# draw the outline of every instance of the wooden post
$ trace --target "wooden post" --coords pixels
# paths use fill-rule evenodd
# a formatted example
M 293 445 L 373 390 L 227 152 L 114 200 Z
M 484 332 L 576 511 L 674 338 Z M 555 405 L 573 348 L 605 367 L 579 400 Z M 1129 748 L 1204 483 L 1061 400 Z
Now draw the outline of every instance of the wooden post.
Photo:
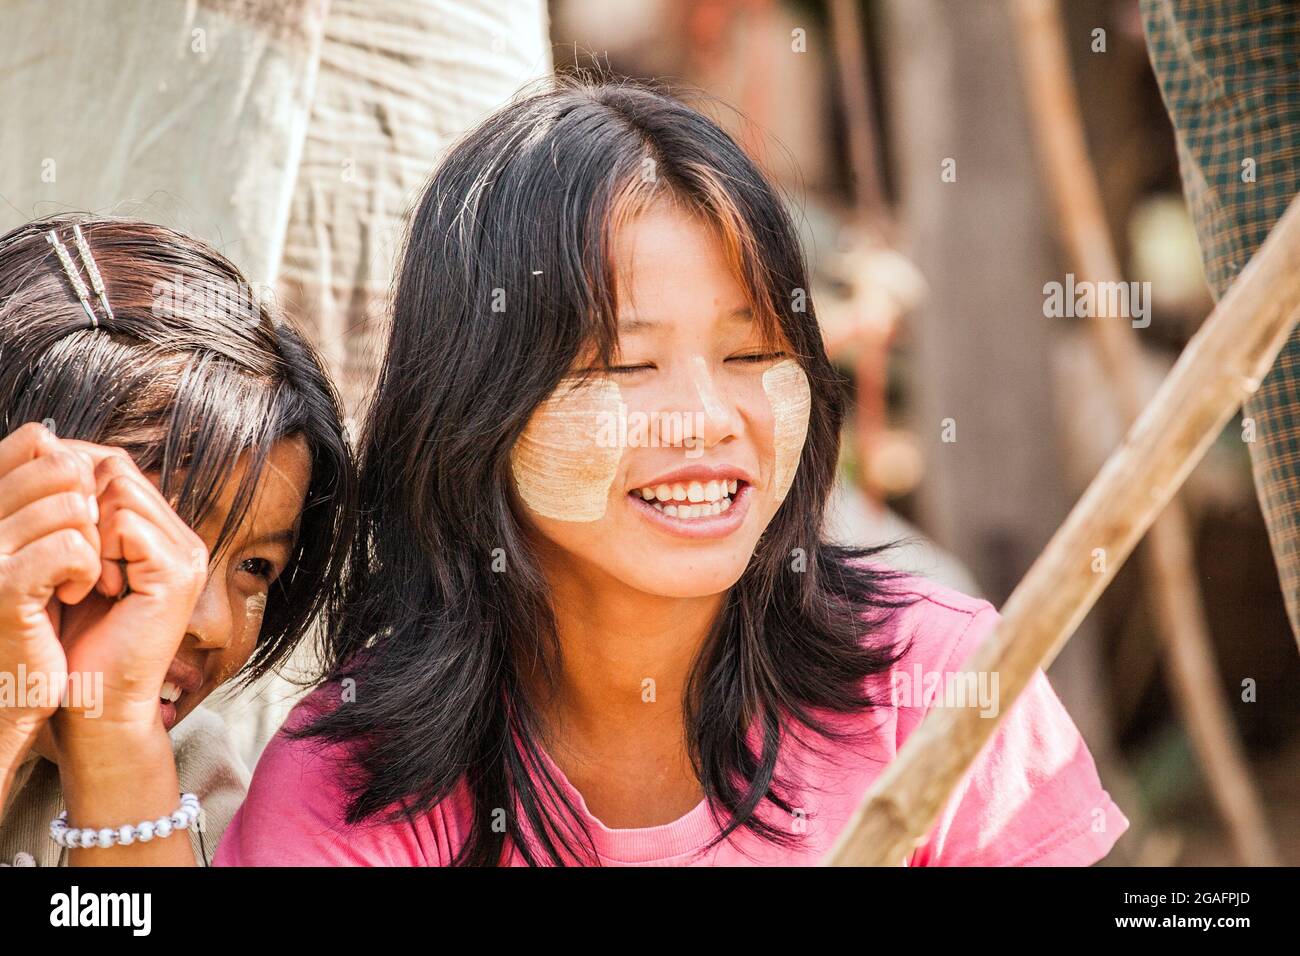
M 978 708 L 939 708 L 931 711 L 864 798 L 824 862 L 830 865 L 900 865 L 931 829 L 955 789 L 1037 669 L 1048 666 L 1144 534 L 1245 398 L 1255 391 L 1300 317 L 1300 201 L 1298 197 L 1191 341 L 1157 393 L 1008 600 L 995 631 L 965 667 L 972 672 L 997 672 L 1002 695 L 997 718 L 983 718 Z M 1104 559 L 1099 568 L 1094 559 L 1099 550 Z

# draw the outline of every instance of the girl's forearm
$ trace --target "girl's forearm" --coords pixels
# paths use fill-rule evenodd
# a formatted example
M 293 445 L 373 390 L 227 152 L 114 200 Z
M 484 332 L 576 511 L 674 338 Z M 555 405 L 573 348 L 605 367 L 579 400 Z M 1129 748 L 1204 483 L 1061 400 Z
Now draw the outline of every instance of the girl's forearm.
M 114 727 L 59 737 L 60 771 L 69 827 L 115 828 L 171 815 L 180 806 L 179 784 L 170 741 L 161 724 L 143 729 Z M 68 859 L 71 866 L 197 866 L 188 831 L 174 831 L 169 837 L 121 846 L 70 849 Z

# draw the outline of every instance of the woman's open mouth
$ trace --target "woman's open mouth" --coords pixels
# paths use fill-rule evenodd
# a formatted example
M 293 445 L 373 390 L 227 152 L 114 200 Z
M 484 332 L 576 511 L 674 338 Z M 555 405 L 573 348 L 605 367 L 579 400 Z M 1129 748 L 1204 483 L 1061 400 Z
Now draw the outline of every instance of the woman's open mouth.
M 634 508 L 659 528 L 677 536 L 697 538 L 714 538 L 727 536 L 742 524 L 747 510 L 751 486 L 742 479 L 733 477 L 704 480 L 677 481 L 634 489 L 627 495 Z
M 177 658 L 172 663 L 162 683 L 160 693 L 160 712 L 165 729 L 170 731 L 178 719 L 178 703 L 186 694 L 199 691 L 203 683 L 203 672 L 192 664 Z
M 170 731 L 177 721 L 177 702 L 184 693 L 178 685 L 170 681 L 164 681 L 160 695 L 160 710 L 165 729 Z

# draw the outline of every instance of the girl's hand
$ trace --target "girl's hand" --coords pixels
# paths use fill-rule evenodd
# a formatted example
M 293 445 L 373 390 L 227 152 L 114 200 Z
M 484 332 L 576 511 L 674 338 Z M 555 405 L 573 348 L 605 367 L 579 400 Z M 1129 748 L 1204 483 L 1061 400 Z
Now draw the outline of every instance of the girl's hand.
M 67 445 L 37 423 L 26 424 L 0 441 L 0 670 L 14 682 L 16 698 L 12 707 L 0 701 L 0 731 L 8 738 L 25 737 L 27 743 L 57 709 L 66 685 L 67 663 L 59 638 L 60 604 L 77 604 L 90 593 L 101 573 L 100 547 L 92 459 Z M 39 686 L 32 677 L 44 684 L 39 700 L 29 699 Z
M 206 582 L 209 553 L 203 541 L 182 520 L 123 450 L 68 440 L 64 443 L 88 455 L 95 463 L 94 477 L 99 501 L 100 574 L 94 591 L 79 607 L 65 607 L 61 635 L 69 672 L 103 674 L 102 713 L 95 715 L 77 707 L 62 708 L 52 724 L 62 747 L 69 736 L 136 731 L 145 733 L 162 729 L 160 702 L 161 687 L 184 636 L 195 604 Z

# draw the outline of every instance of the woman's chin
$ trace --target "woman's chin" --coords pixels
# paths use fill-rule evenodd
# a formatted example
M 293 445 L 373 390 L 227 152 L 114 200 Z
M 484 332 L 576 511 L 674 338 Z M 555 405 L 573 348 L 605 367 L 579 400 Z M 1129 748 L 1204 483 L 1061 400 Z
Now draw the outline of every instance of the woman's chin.
M 733 586 L 743 575 L 747 561 L 720 560 L 703 565 L 693 564 L 683 567 L 671 567 L 672 562 L 661 563 L 653 570 L 647 567 L 628 569 L 623 581 L 639 592 L 667 598 L 683 599 L 708 597 L 723 593 Z

